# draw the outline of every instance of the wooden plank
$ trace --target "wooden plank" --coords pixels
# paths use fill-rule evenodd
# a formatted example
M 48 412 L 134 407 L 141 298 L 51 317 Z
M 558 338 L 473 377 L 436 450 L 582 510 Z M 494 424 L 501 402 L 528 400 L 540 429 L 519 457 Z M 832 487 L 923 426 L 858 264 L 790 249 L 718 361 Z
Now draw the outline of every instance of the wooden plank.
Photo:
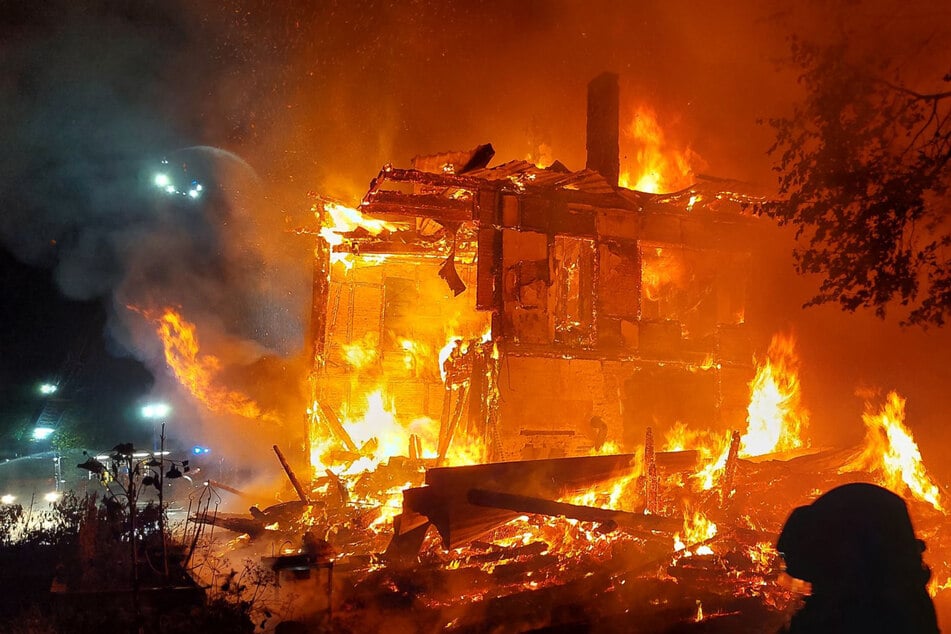
M 544 460 L 519 461 L 452 467 L 433 468 L 427 471 L 425 481 L 427 485 L 457 490 L 472 488 L 485 488 L 532 495 L 537 494 L 546 497 L 558 497 L 568 492 L 586 489 L 599 482 L 624 475 L 633 469 L 634 454 L 617 454 L 613 455 L 569 457 Z
M 556 498 L 568 493 L 587 489 L 599 482 L 627 474 L 633 469 L 634 454 L 588 456 L 529 461 L 520 461 L 428 469 L 426 476 L 427 486 L 403 490 L 403 508 L 405 516 L 421 515 L 426 517 L 436 526 L 446 548 L 457 548 L 522 514 L 513 510 L 482 507 L 470 503 L 467 497 L 470 490 L 481 489 L 546 498 Z
M 502 234 L 501 230 L 488 226 L 481 226 L 478 231 L 477 263 L 476 310 L 490 310 L 496 312 L 501 308 L 502 287 L 501 278 L 502 246 Z
M 582 521 L 602 523 L 613 523 L 621 527 L 642 532 L 659 531 L 673 532 L 682 529 L 683 520 L 679 518 L 666 518 L 661 516 L 579 505 L 533 497 L 481 489 L 470 489 L 467 495 L 468 501 L 473 505 L 497 509 L 506 509 L 523 514 L 528 513 L 552 516 L 562 516 Z
M 448 549 L 457 548 L 518 517 L 520 513 L 507 510 L 493 509 L 485 509 L 471 505 L 466 499 L 467 488 L 456 494 L 447 489 L 427 486 L 403 490 L 403 516 L 425 516 L 437 529 L 442 538 L 443 546 Z

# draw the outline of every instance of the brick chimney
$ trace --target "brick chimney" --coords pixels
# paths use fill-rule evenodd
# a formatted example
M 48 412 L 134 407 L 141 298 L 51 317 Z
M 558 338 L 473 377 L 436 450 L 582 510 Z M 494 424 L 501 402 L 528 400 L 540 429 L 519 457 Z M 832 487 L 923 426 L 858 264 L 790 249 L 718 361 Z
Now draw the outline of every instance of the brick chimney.
M 598 172 L 613 186 L 618 186 L 619 168 L 619 86 L 617 74 L 606 72 L 593 79 L 588 85 L 586 150 L 587 154 L 586 168 Z

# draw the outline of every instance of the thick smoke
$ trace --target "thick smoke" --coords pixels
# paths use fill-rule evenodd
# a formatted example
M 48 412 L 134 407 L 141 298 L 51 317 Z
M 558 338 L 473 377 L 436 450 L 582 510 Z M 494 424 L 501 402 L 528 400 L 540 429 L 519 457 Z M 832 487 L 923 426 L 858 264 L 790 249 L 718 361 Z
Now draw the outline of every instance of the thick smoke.
M 291 296 L 302 276 L 293 272 L 288 257 L 278 257 L 286 225 L 253 168 L 235 153 L 194 143 L 209 138 L 191 109 L 201 107 L 201 93 L 230 62 L 208 56 L 183 7 L 173 3 L 47 2 L 42 10 L 20 8 L 7 17 L 4 27 L 6 78 L 0 88 L 3 145 L 0 238 L 6 248 L 30 263 L 50 265 L 63 294 L 73 299 L 113 298 L 120 327 L 130 305 L 145 309 L 179 305 L 194 319 L 214 316 L 227 333 L 259 343 L 263 350 L 286 354 L 300 347 L 302 336 L 302 298 Z M 199 198 L 167 194 L 153 182 L 158 172 L 166 173 L 185 190 L 193 180 L 204 186 Z M 135 353 L 138 342 L 123 341 Z
M 178 391 L 166 367 L 153 320 L 169 305 L 197 324 L 204 352 L 218 355 L 228 379 L 246 390 L 267 390 L 262 407 L 271 412 L 296 402 L 302 374 L 293 363 L 302 348 L 307 314 L 309 268 L 307 242 L 288 232 L 307 211 L 308 201 L 302 195 L 297 207 L 285 211 L 254 166 L 255 158 L 242 159 L 242 129 L 249 124 L 248 115 L 237 117 L 208 98 L 220 91 L 219 77 L 230 77 L 241 60 L 213 46 L 222 34 L 213 27 L 203 31 L 185 5 L 175 2 L 79 1 L 5 5 L 2 29 L 4 72 L 0 87 L 0 243 L 27 263 L 49 267 L 62 293 L 71 299 L 102 300 L 109 310 L 108 334 L 115 350 L 145 362 L 157 379 L 157 396 L 173 399 Z M 170 433 L 186 441 L 216 445 L 220 420 L 188 405 L 188 399 L 175 399 L 177 424 Z M 176 191 L 171 194 L 156 184 L 156 174 L 167 175 Z M 254 100 L 256 87 L 249 82 L 243 106 Z

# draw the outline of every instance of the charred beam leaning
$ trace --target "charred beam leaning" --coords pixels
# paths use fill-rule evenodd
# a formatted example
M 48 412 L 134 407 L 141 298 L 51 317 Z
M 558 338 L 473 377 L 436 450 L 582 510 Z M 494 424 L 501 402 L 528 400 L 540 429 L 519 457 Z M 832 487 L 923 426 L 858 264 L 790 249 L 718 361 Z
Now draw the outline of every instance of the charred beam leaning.
M 614 524 L 620 527 L 641 532 L 654 531 L 670 532 L 680 530 L 683 524 L 680 519 L 659 517 L 660 516 L 572 504 L 528 496 L 478 489 L 471 489 L 466 497 L 472 505 L 501 509 L 505 509 L 519 513 L 530 513 L 551 516 L 562 516 L 573 519 L 604 524 Z
M 282 466 L 297 494 L 301 502 L 309 505 L 310 502 L 303 488 L 279 447 L 277 445 L 273 445 L 273 449 L 277 456 Z

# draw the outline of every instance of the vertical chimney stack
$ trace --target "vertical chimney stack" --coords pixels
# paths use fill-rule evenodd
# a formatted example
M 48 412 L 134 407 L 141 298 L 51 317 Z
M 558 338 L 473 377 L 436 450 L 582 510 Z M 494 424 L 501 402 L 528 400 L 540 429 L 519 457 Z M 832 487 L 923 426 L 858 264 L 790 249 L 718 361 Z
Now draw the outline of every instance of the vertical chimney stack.
M 588 86 L 586 147 L 587 153 L 586 168 L 598 172 L 613 186 L 618 186 L 619 168 L 619 86 L 617 74 L 605 72 L 591 81 Z

